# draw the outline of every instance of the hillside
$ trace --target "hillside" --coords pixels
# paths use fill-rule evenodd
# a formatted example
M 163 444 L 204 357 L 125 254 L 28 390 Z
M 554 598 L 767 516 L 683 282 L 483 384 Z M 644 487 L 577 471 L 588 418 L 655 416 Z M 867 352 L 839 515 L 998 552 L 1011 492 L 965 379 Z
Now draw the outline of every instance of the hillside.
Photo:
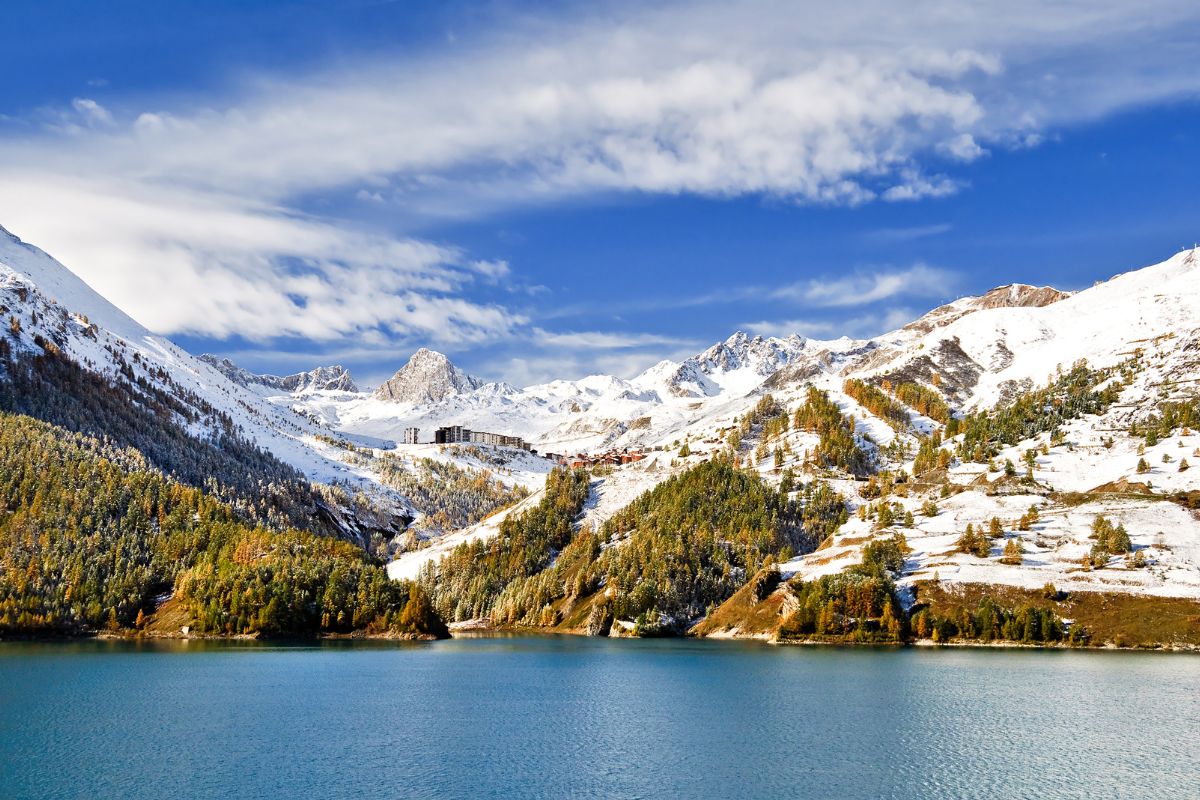
M 1187 461 L 1200 458 L 1196 377 L 1200 372 L 1200 268 L 1190 251 L 1156 266 L 1122 275 L 1074 295 L 1032 287 L 1010 287 L 942 307 L 898 331 L 867 341 L 790 348 L 750 390 L 712 391 L 684 419 L 664 429 L 642 428 L 631 439 L 646 447 L 663 449 L 650 464 L 626 466 L 592 481 L 589 507 L 602 505 L 621 483 L 638 489 L 618 495 L 629 504 L 638 492 L 713 458 L 729 458 L 769 483 L 826 484 L 844 497 L 851 516 L 813 551 L 782 560 L 777 569 L 787 587 L 853 573 L 873 545 L 902 537 L 904 554 L 889 572 L 901 616 L 920 612 L 932 588 L 1006 586 L 1036 595 L 1049 583 L 1066 596 L 1131 597 L 1175 598 L 1186 604 L 1200 599 L 1200 478 Z M 653 414 L 671 406 L 659 396 L 638 402 L 635 414 Z M 736 615 L 724 612 L 727 625 L 700 629 L 715 634 L 737 633 Z M 778 635 L 790 611 L 777 601 L 771 635 Z M 1113 543 L 1095 531 L 1107 527 L 1128 535 L 1128 544 Z M 974 547 L 962 543 L 969 526 L 984 542 Z M 726 369 L 712 358 L 696 358 L 716 373 Z M 661 622 L 672 626 L 685 622 L 664 610 Z M 745 376 L 746 365 L 730 360 L 725 364 Z M 419 563 L 409 560 L 403 574 L 412 575 Z M 602 526 L 607 517 L 579 517 Z M 799 489 L 792 490 L 791 501 L 804 503 Z

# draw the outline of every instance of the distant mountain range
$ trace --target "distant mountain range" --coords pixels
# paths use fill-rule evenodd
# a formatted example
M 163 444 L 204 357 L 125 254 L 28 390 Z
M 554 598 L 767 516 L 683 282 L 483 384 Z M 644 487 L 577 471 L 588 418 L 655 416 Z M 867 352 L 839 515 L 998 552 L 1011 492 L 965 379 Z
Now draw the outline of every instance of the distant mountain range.
M 423 348 L 373 392 L 363 392 L 343 367 L 330 366 L 286 376 L 256 375 L 219 356 L 195 356 L 137 324 L 47 254 L 0 229 L 0 307 L 7 332 L 1 341 L 0 398 L 6 408 L 135 448 L 157 469 L 205 487 L 210 472 L 238 491 L 230 501 L 252 514 L 310 517 L 317 528 L 362 543 L 384 533 L 393 543 L 420 511 L 399 487 L 396 470 L 426 471 L 426 482 L 441 480 L 419 458 L 499 473 L 507 482 L 535 489 L 553 464 L 523 455 L 395 444 L 407 427 L 418 427 L 427 443 L 435 427 L 452 424 L 524 437 L 542 452 L 564 453 L 638 447 L 652 457 L 593 479 L 576 524 L 602 525 L 644 492 L 699 463 L 727 457 L 776 486 L 786 470 L 797 481 L 836 488 L 854 514 L 814 553 L 800 553 L 780 566 L 783 575 L 815 580 L 858 563 L 866 544 L 894 531 L 904 534 L 909 550 L 896 573 L 898 590 L 911 608 L 922 582 L 1007 586 L 1030 592 L 1048 582 L 1072 591 L 1101 591 L 1200 599 L 1200 522 L 1186 504 L 1200 495 L 1200 439 L 1191 421 L 1200 387 L 1200 264 L 1193 250 L 1073 293 L 1018 283 L 948 303 L 889 333 L 866 339 L 771 338 L 738 332 L 683 361 L 662 361 L 632 378 L 598 375 L 519 388 L 467 374 L 444 355 Z M 812 405 L 814 392 L 827 399 L 850 431 L 841 446 L 859 451 L 853 470 L 825 459 L 826 433 L 792 422 L 791 414 Z M 429 547 L 411 548 L 393 564 L 392 576 L 409 577 L 456 542 L 496 537 L 504 511 Z M 998 523 L 1022 555 L 1015 567 L 996 552 L 976 556 L 956 544 L 965 527 L 994 529 Z M 1101 517 L 1123 521 L 1132 544 L 1098 568 L 1090 538 Z M 299 478 L 328 488 L 306 495 Z M 884 485 L 889 493 L 887 514 L 877 517 Z M 536 507 L 537 492 L 521 508 Z

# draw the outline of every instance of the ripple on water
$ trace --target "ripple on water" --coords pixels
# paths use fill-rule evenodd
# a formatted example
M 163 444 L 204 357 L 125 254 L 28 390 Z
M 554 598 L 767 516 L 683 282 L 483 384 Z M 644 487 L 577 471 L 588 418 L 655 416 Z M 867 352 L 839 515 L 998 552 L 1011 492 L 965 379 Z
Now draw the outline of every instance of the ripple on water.
M 461 640 L 424 645 L 335 644 L 299 647 L 199 643 L 138 646 L 102 642 L 0 645 L 0 795 L 6 798 L 411 797 L 650 797 L 1029 798 L 1184 797 L 1200 779 L 1200 659 L 1184 655 L 1006 650 L 779 648 L 728 642 L 591 640 L 566 637 Z

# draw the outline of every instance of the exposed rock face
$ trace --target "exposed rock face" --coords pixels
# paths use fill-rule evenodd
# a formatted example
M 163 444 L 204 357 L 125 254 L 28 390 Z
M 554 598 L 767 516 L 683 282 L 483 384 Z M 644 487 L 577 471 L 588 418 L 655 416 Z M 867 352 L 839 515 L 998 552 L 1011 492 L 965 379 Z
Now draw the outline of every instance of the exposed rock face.
M 286 376 L 258 375 L 242 368 L 229 359 L 205 353 L 199 358 L 214 367 L 232 381 L 243 386 L 257 384 L 292 393 L 323 390 L 334 391 L 357 392 L 358 389 L 348 370 L 339 365 L 320 367 L 313 370 Z
M 454 366 L 445 355 L 422 347 L 410 359 L 408 363 L 377 389 L 374 395 L 378 399 L 399 403 L 433 403 L 454 395 L 467 393 L 480 388 L 485 384 L 482 380 L 466 373 Z
M 340 365 L 324 366 L 310 371 L 282 377 L 267 375 L 260 376 L 263 383 L 276 386 L 287 391 L 295 392 L 313 390 L 357 392 L 358 388 L 348 371 Z
M 1043 307 L 1067 298 L 1071 294 L 1048 286 L 1038 287 L 1025 284 L 1009 284 L 991 290 L 981 296 L 965 298 L 936 308 L 903 328 L 903 330 L 925 333 L 949 324 L 966 315 L 977 311 L 996 308 L 1023 307 Z
M 740 370 L 751 370 L 765 379 L 791 363 L 805 350 L 806 340 L 796 335 L 783 339 L 754 336 L 738 331 L 727 339 L 682 362 L 667 381 L 669 391 L 677 397 L 702 397 L 717 395 L 722 389 L 711 377 Z
M 594 605 L 588 616 L 584 631 L 587 636 L 598 637 L 608 636 L 613 625 L 614 620 L 611 603 L 606 596 L 602 601 Z

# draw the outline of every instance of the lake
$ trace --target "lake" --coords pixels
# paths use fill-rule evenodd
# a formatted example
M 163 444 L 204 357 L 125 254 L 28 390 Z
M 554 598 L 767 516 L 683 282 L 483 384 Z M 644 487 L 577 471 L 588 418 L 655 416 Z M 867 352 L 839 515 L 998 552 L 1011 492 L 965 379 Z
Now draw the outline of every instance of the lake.
M 340 642 L 293 646 L 211 642 L 0 643 L 0 798 L 501 798 L 520 797 L 1071 798 L 1200 796 L 1200 657 L 1178 654 L 974 649 L 773 647 L 759 644 L 681 640 L 601 640 L 570 637 L 467 638 L 427 644 Z

